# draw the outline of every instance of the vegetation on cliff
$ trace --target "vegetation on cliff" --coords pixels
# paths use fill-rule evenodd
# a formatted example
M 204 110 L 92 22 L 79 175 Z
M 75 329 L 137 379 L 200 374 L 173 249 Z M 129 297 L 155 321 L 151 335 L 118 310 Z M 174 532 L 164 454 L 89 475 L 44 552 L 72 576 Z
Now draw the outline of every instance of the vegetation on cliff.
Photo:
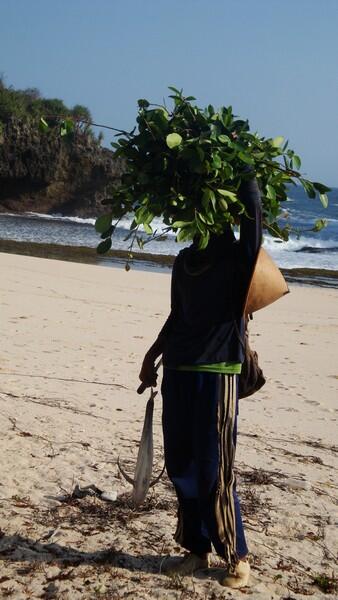
M 95 136 L 89 124 L 92 119 L 89 109 L 79 104 L 69 109 L 61 99 L 45 99 L 36 89 L 16 90 L 12 87 L 7 87 L 0 78 L 0 210 L 20 212 L 29 211 L 52 213 L 73 214 L 92 217 L 102 212 L 101 200 L 106 196 L 106 187 L 116 181 L 121 175 L 121 160 L 114 159 L 113 152 L 100 146 L 102 136 Z M 74 125 L 71 135 L 62 136 L 62 123 L 71 118 Z M 48 135 L 38 127 L 42 116 L 48 124 Z
M 61 99 L 55 98 L 50 99 L 42 97 L 40 91 L 36 88 L 30 88 L 22 90 L 13 89 L 13 86 L 6 86 L 2 77 L 0 77 L 0 123 L 4 125 L 14 118 L 26 122 L 37 121 L 43 116 L 51 127 L 59 125 L 59 118 L 56 117 L 72 118 L 76 120 L 79 128 L 89 135 L 94 135 L 90 129 L 89 124 L 92 120 L 90 110 L 85 106 L 77 104 L 71 108 L 67 107 Z

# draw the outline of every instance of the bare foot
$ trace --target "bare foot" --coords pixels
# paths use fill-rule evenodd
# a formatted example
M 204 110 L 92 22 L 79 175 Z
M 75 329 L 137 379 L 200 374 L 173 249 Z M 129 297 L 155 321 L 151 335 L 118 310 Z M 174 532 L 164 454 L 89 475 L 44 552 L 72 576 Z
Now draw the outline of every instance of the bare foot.
M 197 554 L 189 553 L 182 558 L 176 562 L 164 566 L 162 570 L 164 574 L 171 575 L 190 575 L 196 571 L 200 569 L 204 569 L 208 568 L 209 564 L 208 556 L 207 554 L 202 557 L 195 555 Z
M 235 589 L 236 588 L 240 588 L 248 586 L 249 579 L 250 573 L 250 566 L 249 562 L 240 560 L 232 573 L 227 574 L 225 578 L 221 581 L 221 585 Z

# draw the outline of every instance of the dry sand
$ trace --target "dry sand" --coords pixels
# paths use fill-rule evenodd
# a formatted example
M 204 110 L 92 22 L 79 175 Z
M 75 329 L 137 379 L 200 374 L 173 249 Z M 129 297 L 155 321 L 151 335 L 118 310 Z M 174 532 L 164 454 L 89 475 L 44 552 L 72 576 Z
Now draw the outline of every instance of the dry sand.
M 0 417 L 0 598 L 61 598 L 70 600 L 100 598 L 150 598 L 195 599 L 242 598 L 244 593 L 255 599 L 335 598 L 334 590 L 325 595 L 312 581 L 316 574 L 331 577 L 335 562 L 335 510 L 337 495 L 336 463 L 338 362 L 338 290 L 291 286 L 291 294 L 256 315 L 251 327 L 251 343 L 258 351 L 268 382 L 261 392 L 241 402 L 237 459 L 238 481 L 251 556 L 252 588 L 231 593 L 219 585 L 220 564 L 215 556 L 210 573 L 200 572 L 193 578 L 170 578 L 159 573 L 166 554 L 179 554 L 172 537 L 175 526 L 175 500 L 166 477 L 151 492 L 143 508 L 133 511 L 129 498 L 130 486 L 119 477 L 116 461 L 118 456 L 132 475 L 147 396 L 137 397 L 138 373 L 143 354 L 161 326 L 168 311 L 170 274 L 133 271 L 0 254 L 1 284 Z M 72 493 L 76 484 L 118 492 L 118 500 L 112 504 L 95 497 L 74 498 Z M 162 467 L 160 399 L 155 408 L 156 471 Z

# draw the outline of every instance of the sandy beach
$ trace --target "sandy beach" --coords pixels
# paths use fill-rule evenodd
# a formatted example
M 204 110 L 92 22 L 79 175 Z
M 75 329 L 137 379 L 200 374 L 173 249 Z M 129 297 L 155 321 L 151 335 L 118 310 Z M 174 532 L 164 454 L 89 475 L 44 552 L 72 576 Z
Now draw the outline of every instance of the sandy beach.
M 70 600 L 99 598 L 166 599 L 195 599 L 242 598 L 244 593 L 255 600 L 336 598 L 331 579 L 336 562 L 337 486 L 338 290 L 293 285 L 288 296 L 257 314 L 250 326 L 252 346 L 258 351 L 267 382 L 261 392 L 241 402 L 236 466 L 252 568 L 251 588 L 231 593 L 220 586 L 221 564 L 215 555 L 212 569 L 184 579 L 160 574 L 166 556 L 180 554 L 172 536 L 176 525 L 174 493 L 166 476 L 152 489 L 144 506 L 134 511 L 130 501 L 131 486 L 120 477 L 116 463 L 118 457 L 132 476 L 148 393 L 137 396 L 138 374 L 143 355 L 165 320 L 169 308 L 170 272 L 152 272 L 88 265 L 0 253 L 1 290 L 0 413 L 0 598 L 60 598 Z M 160 397 L 156 401 L 154 425 L 155 476 L 163 466 Z M 102 500 L 95 491 L 117 492 L 116 502 Z M 79 487 L 94 486 L 91 493 L 77 498 Z

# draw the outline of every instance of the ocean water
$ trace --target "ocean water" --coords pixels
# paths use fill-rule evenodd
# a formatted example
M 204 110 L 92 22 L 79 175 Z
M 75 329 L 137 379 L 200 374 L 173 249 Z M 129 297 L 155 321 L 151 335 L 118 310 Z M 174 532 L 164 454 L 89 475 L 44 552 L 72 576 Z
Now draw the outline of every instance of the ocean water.
M 307 198 L 302 189 L 297 187 L 289 189 L 289 201 L 285 204 L 285 208 L 290 214 L 290 220 L 294 227 L 305 230 L 300 237 L 292 234 L 286 243 L 266 235 L 264 237 L 264 246 L 279 266 L 283 268 L 311 268 L 338 271 L 338 188 L 334 188 L 329 195 L 329 205 L 327 209 L 323 208 L 318 199 L 314 200 Z M 94 228 L 95 218 L 84 219 L 77 217 L 67 217 L 60 215 L 43 215 L 34 213 L 12 214 L 0 214 L 0 239 L 90 247 L 96 247 L 100 239 Z M 144 251 L 155 254 L 176 255 L 184 245 L 176 242 L 173 235 L 168 235 L 163 238 L 154 241 L 145 245 Z M 113 248 L 127 250 L 129 242 L 124 240 L 128 233 L 131 219 L 126 218 L 119 225 L 113 237 Z M 319 218 L 326 218 L 329 226 L 317 233 L 309 231 L 314 221 Z M 156 225 L 159 233 L 163 230 L 160 219 Z

